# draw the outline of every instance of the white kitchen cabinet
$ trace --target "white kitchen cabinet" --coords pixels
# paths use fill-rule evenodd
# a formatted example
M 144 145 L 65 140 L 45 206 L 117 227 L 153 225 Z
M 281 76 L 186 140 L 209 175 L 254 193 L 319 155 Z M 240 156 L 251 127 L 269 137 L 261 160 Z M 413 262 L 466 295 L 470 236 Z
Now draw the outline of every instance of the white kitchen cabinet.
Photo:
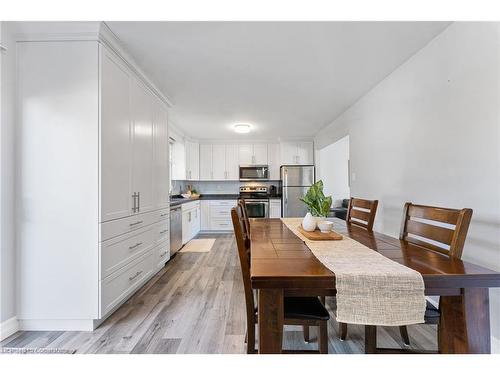
M 168 113 L 165 104 L 161 102 L 158 98 L 155 98 L 153 103 L 154 113 L 154 147 L 153 170 L 153 189 L 154 207 L 155 209 L 164 208 L 169 206 L 169 149 L 168 126 Z
M 215 160 L 216 162 L 212 164 L 212 180 L 225 180 L 227 175 L 226 170 L 226 146 L 223 144 L 212 144 L 212 160 Z
M 170 175 L 171 180 L 186 180 L 186 154 L 185 145 L 183 140 L 179 138 L 174 140 L 171 144 L 172 150 L 172 166 L 171 177 Z
M 314 164 L 314 153 L 313 142 L 281 142 L 280 145 L 281 165 L 305 165 Z
M 269 202 L 269 217 L 272 218 L 281 218 L 281 200 L 279 199 L 270 199 Z
M 242 144 L 238 146 L 239 154 L 238 158 L 239 162 L 240 165 L 244 165 L 253 164 L 253 145 L 251 144 Z
M 154 141 L 153 108 L 152 95 L 139 80 L 133 78 L 131 86 L 132 135 L 133 150 L 132 153 L 132 191 L 136 196 L 134 203 L 135 212 L 141 212 L 148 211 L 154 208 L 153 199 L 153 185 Z
M 212 162 L 211 163 L 212 168 L 210 173 L 211 177 L 210 180 L 222 181 L 223 180 L 239 180 L 238 150 L 238 145 L 213 144 L 211 147 L 212 152 L 211 157 Z M 205 151 L 207 155 L 209 151 Z
M 200 144 L 199 149 L 199 180 L 212 180 L 213 176 L 212 167 L 212 144 Z
M 200 203 L 200 213 L 201 217 L 200 222 L 200 230 L 202 231 L 206 231 L 210 229 L 210 201 L 208 200 L 201 200 Z
M 252 164 L 259 165 L 268 165 L 268 155 L 267 144 L 241 144 L 238 148 L 238 159 L 240 165 L 248 165 Z
M 253 147 L 254 164 L 261 165 L 267 165 L 268 163 L 268 151 L 267 144 L 254 144 Z
M 187 141 L 185 142 L 186 154 L 186 180 L 199 180 L 199 142 Z
M 226 180 L 239 180 L 239 175 L 238 152 L 238 146 L 229 144 L 225 146 L 225 156 L 226 176 Z
M 18 146 L 20 166 L 24 172 L 15 177 L 24 214 L 19 217 L 18 228 L 19 237 L 18 258 L 19 273 L 17 317 L 21 326 L 36 330 L 93 330 L 156 272 L 160 255 L 155 247 L 161 239 L 166 252 L 168 242 L 155 225 L 168 217 L 168 154 L 167 114 L 165 106 L 144 77 L 139 77 L 128 63 L 102 44 L 97 34 L 94 41 L 87 35 L 88 40 L 57 41 L 40 39 L 18 43 L 18 108 L 20 112 Z M 132 192 L 139 192 L 139 199 L 132 199 Z
M 200 201 L 194 201 L 182 205 L 182 243 L 184 244 L 188 242 L 197 235 L 200 230 L 201 222 L 200 205 Z
M 313 142 L 300 142 L 298 143 L 297 144 L 297 148 L 298 164 L 306 165 L 310 165 L 314 164 L 314 151 Z
M 277 143 L 267 145 L 268 149 L 268 156 L 269 176 L 269 180 L 273 180 L 275 181 L 280 179 L 280 168 L 281 164 L 280 159 L 280 147 L 278 143 Z
M 100 57 L 101 71 L 101 168 L 108 173 L 101 173 L 101 220 L 105 221 L 127 216 L 132 213 L 131 180 L 131 168 L 132 144 L 129 105 L 129 97 L 130 75 L 125 66 L 113 55 L 102 48 Z

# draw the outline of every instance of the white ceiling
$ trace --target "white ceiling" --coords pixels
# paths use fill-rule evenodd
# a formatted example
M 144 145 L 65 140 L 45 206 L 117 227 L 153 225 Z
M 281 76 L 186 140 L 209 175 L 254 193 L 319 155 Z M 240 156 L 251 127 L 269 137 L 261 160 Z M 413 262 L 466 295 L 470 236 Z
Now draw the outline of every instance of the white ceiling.
M 447 26 L 447 22 L 106 22 L 151 79 L 174 103 L 169 119 L 188 135 L 204 139 L 256 139 L 312 137 L 355 102 L 360 97 L 424 46 Z M 252 133 L 244 135 L 235 134 L 230 127 L 236 122 L 248 122 L 255 125 Z

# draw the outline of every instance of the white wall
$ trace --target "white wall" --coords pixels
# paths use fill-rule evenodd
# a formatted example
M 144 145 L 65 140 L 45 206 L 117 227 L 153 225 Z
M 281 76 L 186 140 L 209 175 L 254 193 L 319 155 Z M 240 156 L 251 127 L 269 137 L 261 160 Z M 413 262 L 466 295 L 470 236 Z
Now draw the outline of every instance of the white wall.
M 331 195 L 333 199 L 332 207 L 337 207 L 341 206 L 342 200 L 350 198 L 349 178 L 348 174 L 349 156 L 349 136 L 345 136 L 337 141 L 319 150 L 316 154 L 316 165 L 317 179 L 322 179 L 324 186 L 324 192 L 326 196 Z
M 5 322 L 16 315 L 15 304 L 15 262 L 14 239 L 14 208 L 13 204 L 14 184 L 14 111 L 15 71 L 15 45 L 12 38 L 10 22 L 0 22 L 0 43 L 8 49 L 6 52 L 0 52 L 0 85 L 1 89 L 0 98 L 0 174 L 1 178 L 0 191 L 0 241 L 1 245 L 0 256 L 1 277 L 0 282 L 0 324 L 2 324 L 2 336 L 5 332 Z
M 454 23 L 368 93 L 317 136 L 316 142 L 321 148 L 349 133 L 350 139 L 351 181 L 351 195 L 369 198 L 379 198 L 380 204 L 374 229 L 390 235 L 398 235 L 404 201 L 433 205 L 459 208 L 470 207 L 474 212 L 464 252 L 464 259 L 500 272 L 500 30 L 500 23 Z M 492 344 L 494 352 L 500 352 L 500 289 L 490 289 Z

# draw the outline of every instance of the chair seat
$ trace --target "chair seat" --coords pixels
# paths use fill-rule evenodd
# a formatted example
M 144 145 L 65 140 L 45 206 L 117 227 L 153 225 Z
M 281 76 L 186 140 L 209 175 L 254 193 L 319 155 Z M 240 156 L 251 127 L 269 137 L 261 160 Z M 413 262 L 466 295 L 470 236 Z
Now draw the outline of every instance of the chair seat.
M 426 303 L 425 319 L 425 323 L 428 324 L 438 324 L 440 319 L 440 312 L 438 308 L 437 308 L 428 301 Z
M 331 317 L 328 312 L 324 306 L 317 297 L 284 297 L 284 319 L 299 319 L 322 320 L 327 320 Z

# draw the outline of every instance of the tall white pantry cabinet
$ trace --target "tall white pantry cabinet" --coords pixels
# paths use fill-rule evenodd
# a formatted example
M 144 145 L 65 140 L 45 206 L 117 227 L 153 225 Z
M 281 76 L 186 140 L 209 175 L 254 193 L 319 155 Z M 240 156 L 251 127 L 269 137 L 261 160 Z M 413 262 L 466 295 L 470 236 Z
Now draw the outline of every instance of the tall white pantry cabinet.
M 19 109 L 17 199 L 18 293 L 18 318 L 22 329 L 45 330 L 92 330 L 156 273 L 169 258 L 169 178 L 167 105 L 131 67 L 127 61 L 99 41 L 53 41 L 18 42 L 18 87 Z

